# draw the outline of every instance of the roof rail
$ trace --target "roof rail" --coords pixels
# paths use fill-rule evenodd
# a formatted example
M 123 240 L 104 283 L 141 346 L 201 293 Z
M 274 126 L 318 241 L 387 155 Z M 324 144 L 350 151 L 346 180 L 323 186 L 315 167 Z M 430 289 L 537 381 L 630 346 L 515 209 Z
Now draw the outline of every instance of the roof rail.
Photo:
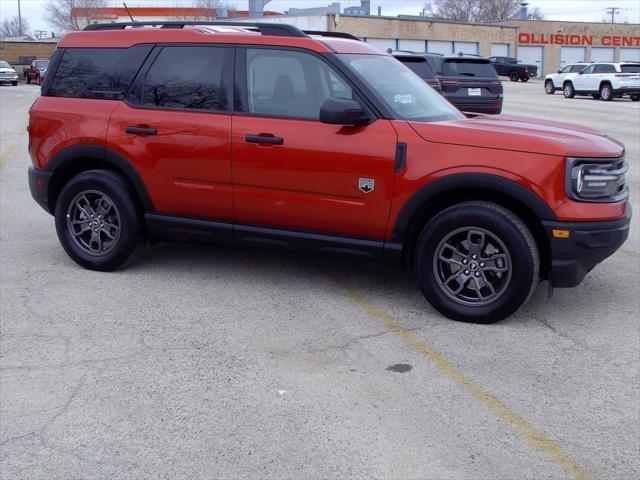
M 307 37 L 306 33 L 291 25 L 285 24 L 249 22 L 215 21 L 150 21 L 139 22 L 136 21 L 132 22 L 126 22 L 95 24 L 87 25 L 83 31 L 110 30 L 122 30 L 128 27 L 137 28 L 150 26 L 165 29 L 180 29 L 186 26 L 225 26 L 246 27 L 257 30 L 263 35 L 268 36 Z
M 342 32 L 315 31 L 311 30 L 304 30 L 303 33 L 310 35 L 316 35 L 326 37 L 330 37 L 347 39 L 361 41 L 361 39 L 351 34 Z

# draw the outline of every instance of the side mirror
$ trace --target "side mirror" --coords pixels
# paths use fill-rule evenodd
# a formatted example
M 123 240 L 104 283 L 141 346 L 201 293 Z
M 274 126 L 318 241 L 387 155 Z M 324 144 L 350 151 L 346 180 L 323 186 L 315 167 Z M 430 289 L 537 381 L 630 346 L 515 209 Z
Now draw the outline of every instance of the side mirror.
M 337 98 L 329 97 L 321 107 L 319 119 L 322 123 L 338 125 L 358 126 L 368 124 L 371 120 L 365 113 L 360 105 L 356 101 L 349 99 Z

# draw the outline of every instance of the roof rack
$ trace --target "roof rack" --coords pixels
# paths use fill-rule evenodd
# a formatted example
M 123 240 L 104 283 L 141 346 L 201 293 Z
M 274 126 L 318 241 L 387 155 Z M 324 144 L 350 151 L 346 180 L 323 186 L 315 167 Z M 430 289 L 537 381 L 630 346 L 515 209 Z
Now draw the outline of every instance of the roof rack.
M 108 30 L 122 30 L 128 27 L 136 28 L 149 26 L 164 29 L 181 29 L 187 26 L 225 26 L 246 27 L 257 30 L 263 35 L 268 36 L 307 37 L 305 33 L 299 29 L 291 25 L 271 23 L 234 22 L 228 21 L 212 21 L 208 22 L 200 21 L 177 21 L 135 22 L 126 22 L 95 24 L 90 24 L 84 28 L 85 31 Z
M 309 30 L 304 30 L 303 34 L 304 33 L 308 35 L 316 35 L 326 37 L 330 37 L 347 39 L 361 41 L 360 38 L 348 33 L 340 32 L 317 31 Z

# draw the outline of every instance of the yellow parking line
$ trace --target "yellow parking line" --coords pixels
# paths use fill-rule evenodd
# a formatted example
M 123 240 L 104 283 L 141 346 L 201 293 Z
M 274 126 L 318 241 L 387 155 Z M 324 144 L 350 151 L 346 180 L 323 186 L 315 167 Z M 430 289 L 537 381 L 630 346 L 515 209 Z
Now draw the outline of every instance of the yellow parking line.
M 14 149 L 15 147 L 15 142 L 12 142 L 5 150 L 0 156 L 0 167 L 2 167 L 5 163 L 7 159 Z
M 440 353 L 421 341 L 412 333 L 404 330 L 390 314 L 369 301 L 356 290 L 345 283 L 341 278 L 331 276 L 333 279 L 354 302 L 362 307 L 367 313 L 378 321 L 388 330 L 399 337 L 408 345 L 428 359 L 443 373 L 455 383 L 524 437 L 531 445 L 540 451 L 551 461 L 576 480 L 595 480 L 595 475 L 577 461 L 556 442 L 543 433 L 537 430 L 515 412 L 462 372 L 451 362 Z

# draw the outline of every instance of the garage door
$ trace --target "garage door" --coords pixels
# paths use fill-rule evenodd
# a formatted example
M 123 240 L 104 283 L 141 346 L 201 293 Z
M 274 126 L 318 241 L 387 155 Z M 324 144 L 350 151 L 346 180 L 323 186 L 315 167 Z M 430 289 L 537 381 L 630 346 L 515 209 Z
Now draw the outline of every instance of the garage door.
M 365 42 L 382 51 L 385 51 L 390 48 L 393 50 L 396 50 L 396 39 L 369 38 L 365 38 Z
M 510 44 L 498 43 L 492 43 L 491 46 L 491 56 L 496 56 L 509 57 L 510 51 Z
M 426 52 L 426 40 L 416 40 L 400 39 L 398 42 L 398 50 L 417 52 Z
M 428 40 L 427 43 L 428 52 L 433 53 L 439 53 L 449 55 L 453 53 L 453 42 L 446 41 L 442 41 Z
M 620 48 L 620 62 L 640 62 L 640 49 L 636 48 Z
M 569 63 L 585 62 L 586 58 L 586 47 L 561 47 L 560 52 L 560 67 L 562 67 Z
M 519 46 L 517 49 L 517 58 L 520 62 L 533 65 L 537 65 L 538 69 L 538 76 L 542 76 L 543 70 L 543 47 L 539 46 Z
M 591 61 L 596 62 L 614 62 L 614 56 L 615 50 L 613 48 L 591 47 Z
M 457 54 L 461 52 L 465 54 L 470 54 L 477 55 L 479 52 L 479 48 L 478 43 L 474 42 L 454 42 L 454 54 Z

